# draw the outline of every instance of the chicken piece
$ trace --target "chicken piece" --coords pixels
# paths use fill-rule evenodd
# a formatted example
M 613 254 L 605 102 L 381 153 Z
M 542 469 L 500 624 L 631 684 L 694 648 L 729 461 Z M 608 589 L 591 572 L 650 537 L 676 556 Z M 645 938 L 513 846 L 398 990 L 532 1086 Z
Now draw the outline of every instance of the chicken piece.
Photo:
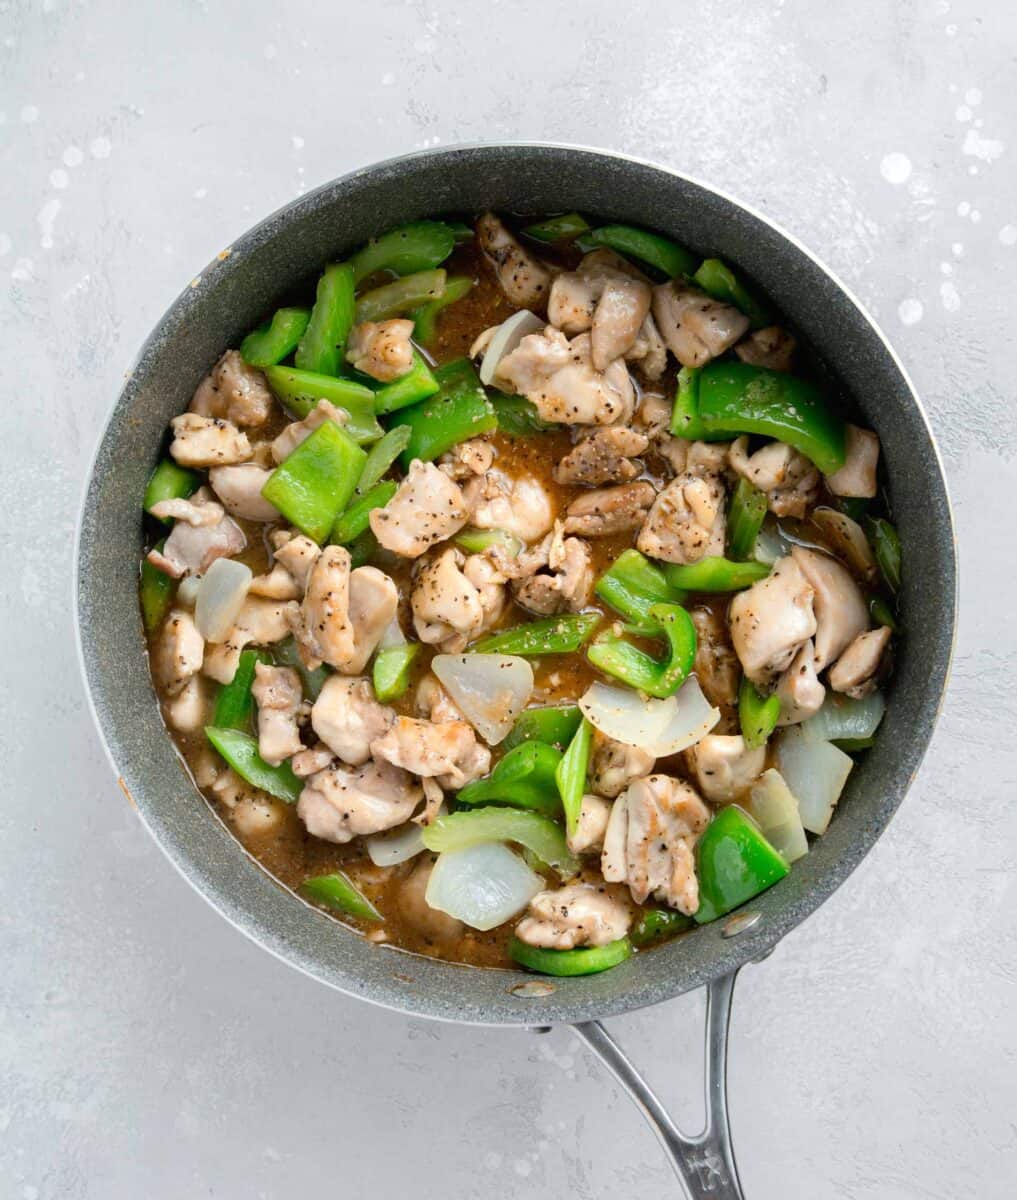
M 653 485 L 645 480 L 591 491 L 580 496 L 567 507 L 563 529 L 565 533 L 589 537 L 607 536 L 636 529 L 643 524 L 656 496 Z
M 748 454 L 749 438 L 743 435 L 731 443 L 728 458 L 731 469 L 766 494 L 769 510 L 778 516 L 791 516 L 802 519 L 816 502 L 820 481 L 820 474 L 809 459 L 789 445 L 778 441 L 770 442 L 752 454 Z
M 725 544 L 725 487 L 716 475 L 699 475 L 687 471 L 678 475 L 656 498 L 644 522 L 636 541 L 636 547 L 643 553 L 666 562 L 693 563 L 707 556 L 723 556 Z
M 603 372 L 612 361 L 627 354 L 632 348 L 649 313 L 652 291 L 647 283 L 612 268 L 589 270 L 589 264 L 594 256 L 589 255 L 577 272 L 561 273 L 553 282 L 548 303 L 548 319 L 551 324 L 570 334 L 591 330 L 591 355 L 594 368 Z
M 742 670 L 730 639 L 728 625 L 722 612 L 712 608 L 698 606 L 690 609 L 690 616 L 696 629 L 697 643 L 693 669 L 703 691 L 711 705 L 719 707 L 732 707 L 736 705 Z
M 462 491 L 452 479 L 432 463 L 413 460 L 408 473 L 387 506 L 371 511 L 369 524 L 379 542 L 385 549 L 407 558 L 417 558 L 433 545 L 450 537 L 463 527 L 468 517 L 468 508 Z
M 193 676 L 202 668 L 205 646 L 204 640 L 191 615 L 182 609 L 172 609 L 167 615 L 151 653 L 151 671 L 157 685 L 166 695 L 177 696 Z
M 470 520 L 474 527 L 482 529 L 498 529 L 513 534 L 525 542 L 532 542 L 546 534 L 553 524 L 553 510 L 550 498 L 541 484 L 530 475 L 523 473 L 511 477 L 496 469 L 491 469 L 482 477 L 467 483 L 465 494 L 468 507 L 471 511 Z
M 408 821 L 423 797 L 422 789 L 407 772 L 385 762 L 369 762 L 357 767 L 349 767 L 336 763 L 308 778 L 297 801 L 297 813 L 311 835 L 343 845 L 357 836 L 363 836 L 391 829 Z
M 623 426 L 601 427 L 584 438 L 554 467 L 553 476 L 558 483 L 596 486 L 608 483 L 624 483 L 635 479 L 640 473 L 640 465 L 632 459 L 646 450 L 650 442 L 644 435 Z
M 176 521 L 161 551 L 154 549 L 147 556 L 149 563 L 173 578 L 181 578 L 187 575 L 204 573 L 217 558 L 230 557 L 242 551 L 247 545 L 246 537 L 240 528 L 213 499 L 210 491 L 203 486 L 188 500 L 165 501 L 153 506 L 153 514 L 159 517 L 175 517 Z
M 735 346 L 735 354 L 743 362 L 781 372 L 790 372 L 797 343 L 793 335 L 775 324 L 752 332 Z
M 668 461 L 676 475 L 684 473 L 704 477 L 710 476 L 721 477 L 727 473 L 731 443 L 722 442 L 714 443 L 688 440 L 663 433 L 656 438 L 656 448 L 659 454 Z
M 845 563 L 855 576 L 869 585 L 875 584 L 878 577 L 878 567 L 874 552 L 861 526 L 846 514 L 822 505 L 811 513 L 811 521 L 821 531 L 824 541 L 834 555 Z
M 300 677 L 294 668 L 273 666 L 258 662 L 255 667 L 255 679 L 252 685 L 252 693 L 258 709 L 257 719 L 259 754 L 269 764 L 276 766 L 303 749 L 299 733 L 298 717 L 303 697 Z
M 455 547 L 449 547 L 421 569 L 415 581 L 411 598 L 414 626 L 419 640 L 427 644 L 437 644 L 443 653 L 459 653 L 473 640 L 497 621 L 505 606 L 505 580 L 491 560 L 481 555 L 467 556 Z
M 252 580 L 248 594 L 276 600 L 294 600 L 302 598 L 303 590 L 281 562 L 276 562 L 268 573 L 257 576 Z
M 826 477 L 826 484 L 833 494 L 841 497 L 874 498 L 877 493 L 877 472 L 880 449 L 879 437 L 873 432 L 848 424 L 846 428 L 846 463 L 835 473 Z
M 700 791 L 707 800 L 715 804 L 724 804 L 738 799 L 761 774 L 766 764 L 766 747 L 749 748 L 742 736 L 707 734 L 688 752 Z
M 572 336 L 590 329 L 602 287 L 600 281 L 593 279 L 579 271 L 558 274 L 552 282 L 548 300 L 547 314 L 549 323 L 567 335 Z
M 236 672 L 241 652 L 247 645 L 264 646 L 273 644 L 288 637 L 299 614 L 299 606 L 293 601 L 277 601 L 254 596 L 248 594 L 232 628 L 223 642 L 209 646 L 202 668 L 204 674 L 222 684 L 231 682 Z
M 792 557 L 815 592 L 813 604 L 816 622 L 815 639 L 815 669 L 817 673 L 835 661 L 854 639 L 869 627 L 868 609 L 864 595 L 846 568 L 834 559 L 817 551 L 795 545 L 792 550 Z
M 237 518 L 260 522 L 280 520 L 280 512 L 260 494 L 272 472 L 253 463 L 231 466 L 213 467 L 209 472 L 209 482 L 217 497 L 230 515 Z
M 394 711 L 376 700 L 371 683 L 365 678 L 350 678 L 334 675 L 328 678 L 311 710 L 311 726 L 326 748 L 345 763 L 356 766 L 366 762 L 370 756 L 370 746 L 373 741 L 385 734 L 396 717 Z
M 551 271 L 525 248 L 493 213 L 489 212 L 479 218 L 476 224 L 476 234 L 480 247 L 493 266 L 499 283 L 506 297 L 515 307 L 536 309 L 543 306 L 548 295 L 551 281 Z
M 367 321 L 354 325 L 350 332 L 346 349 L 346 361 L 359 371 L 382 383 L 392 382 L 406 374 L 413 367 L 413 347 L 411 341 L 415 323 L 402 317 L 378 322 Z
M 459 443 L 441 456 L 438 461 L 439 468 L 455 480 L 467 480 L 475 476 L 484 476 L 490 469 L 494 460 L 494 449 L 492 445 L 480 438 L 475 438 L 468 441 Z
M 302 749 L 291 758 L 290 765 L 293 772 L 298 778 L 306 778 L 330 766 L 336 760 L 336 755 L 326 746 L 322 743 L 318 743 L 315 747 Z
M 429 673 L 423 677 L 418 685 L 415 697 L 415 705 L 418 715 L 424 716 L 434 723 L 442 723 L 452 721 L 463 722 L 465 718 L 461 711 L 448 695 L 436 677 Z
M 432 824 L 441 815 L 446 811 L 444 803 L 444 792 L 438 780 L 433 777 L 428 776 L 420 778 L 424 796 L 424 807 L 413 819 L 414 823 L 426 828 Z
M 293 421 L 271 442 L 271 457 L 275 463 L 281 463 L 312 433 L 328 420 L 342 427 L 348 423 L 348 417 L 346 412 L 324 399 L 319 401 L 302 421 Z
M 715 300 L 700 290 L 675 281 L 659 284 L 653 291 L 652 311 L 663 340 L 681 364 L 687 367 L 699 367 L 730 349 L 749 330 L 749 319 L 735 307 Z
M 465 929 L 463 923 L 440 910 L 432 908 L 426 903 L 426 892 L 435 859 L 425 855 L 414 866 L 410 875 L 401 882 L 396 893 L 396 902 L 400 917 L 431 945 L 451 942 L 459 938 Z
M 377 760 L 383 760 L 420 776 L 429 776 L 449 780 L 449 787 L 458 788 L 485 773 L 490 763 L 490 752 L 478 745 L 473 727 L 464 721 L 447 721 L 439 723 L 402 716 L 398 716 L 385 734 L 371 743 L 371 754 Z M 476 753 L 477 749 L 486 750 L 486 766 Z
M 207 468 L 245 462 L 251 458 L 252 450 L 248 437 L 229 421 L 221 419 L 203 417 L 193 413 L 185 413 L 171 419 L 170 423 L 174 436 L 169 453 L 180 466 L 192 468 Z
M 801 723 L 817 713 L 822 706 L 825 696 L 825 688 L 818 678 L 815 665 L 815 650 L 813 640 L 807 640 L 798 652 L 791 664 L 778 681 L 775 692 L 781 702 L 781 713 L 777 723 L 782 726 Z
M 634 417 L 634 425 L 652 443 L 660 434 L 668 432 L 673 410 L 673 401 L 669 398 L 653 391 L 644 394 L 642 401 Z
M 227 420 L 237 426 L 254 427 L 264 424 L 271 412 L 273 397 L 263 373 L 246 363 L 238 350 L 228 350 L 212 370 L 200 383 L 191 400 L 189 411 L 200 416 Z
M 522 941 L 534 947 L 558 950 L 569 950 L 581 947 L 602 946 L 626 936 L 631 924 L 632 914 L 628 906 L 610 895 L 607 889 L 586 883 L 575 883 L 563 888 L 539 892 L 530 902 L 527 913 L 516 927 L 515 934 Z
M 805 642 L 817 633 L 817 618 L 814 609 L 815 590 L 795 557 L 787 556 L 776 561 L 770 574 L 733 598 L 729 607 L 729 623 L 732 643 L 746 675 L 763 692 L 769 691 L 775 679 L 787 669 Z
M 211 786 L 212 791 L 226 812 L 226 816 L 242 840 L 261 838 L 277 833 L 285 818 L 286 804 L 249 785 L 231 770 L 227 769 L 219 774 Z
M 614 802 L 605 837 L 601 863 L 603 878 L 609 882 L 627 883 L 634 901 L 641 904 L 651 896 L 688 915 L 693 915 L 700 907 L 693 846 L 710 821 L 709 810 L 694 789 L 684 781 L 657 773 L 635 782 Z
M 496 381 L 533 402 L 542 420 L 569 424 L 606 425 L 626 422 L 631 418 L 635 404 L 635 391 L 624 360 L 615 358 L 602 372 L 593 367 L 591 334 L 581 334 L 570 341 L 557 329 L 549 325 L 543 332 L 529 334 L 522 338 L 518 346 L 499 362 Z
M 164 703 L 163 710 L 167 724 L 180 733 L 194 733 L 208 724 L 209 699 L 204 681 L 200 675 L 194 674 L 186 682 L 177 694 Z
M 610 803 L 601 796 L 591 793 L 583 796 L 579 815 L 575 831 L 567 836 L 568 848 L 576 855 L 600 853 L 611 809 Z
M 876 676 L 891 638 L 891 630 L 885 625 L 857 636 L 842 653 L 828 673 L 828 681 L 831 688 L 854 699 L 860 699 L 874 691 L 877 685 Z
M 644 749 L 616 741 L 597 731 L 594 735 L 594 744 L 590 774 L 590 781 L 594 792 L 603 797 L 614 798 L 623 792 L 632 782 L 651 773 L 656 759 Z
M 639 333 L 633 345 L 625 355 L 626 360 L 636 364 L 647 379 L 651 381 L 659 380 L 667 368 L 667 348 L 651 312 L 646 315 Z
M 201 487 L 189 498 L 171 498 L 154 503 L 149 510 L 152 516 L 164 521 L 171 519 L 198 528 L 218 525 L 224 514 L 224 507 L 216 501 L 207 488 Z
M 589 601 L 593 583 L 592 559 L 589 547 L 579 538 L 564 536 L 563 523 L 559 521 L 547 539 L 547 572 L 539 572 L 513 585 L 516 602 L 529 611 L 542 615 L 552 615 L 565 611 L 581 611 Z
M 270 539 L 274 549 L 274 558 L 277 564 L 281 564 L 295 582 L 301 596 L 305 593 L 312 570 L 321 552 L 321 548 L 308 536 L 301 534 L 294 535 L 291 531 L 277 530 L 272 533 Z

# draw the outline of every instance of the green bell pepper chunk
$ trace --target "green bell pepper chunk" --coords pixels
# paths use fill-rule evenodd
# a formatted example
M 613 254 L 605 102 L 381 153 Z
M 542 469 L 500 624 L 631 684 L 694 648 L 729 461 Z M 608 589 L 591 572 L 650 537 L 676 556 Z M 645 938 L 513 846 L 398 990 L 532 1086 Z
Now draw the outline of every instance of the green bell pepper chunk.
M 567 832 L 571 835 L 576 832 L 582 808 L 582 800 L 586 790 L 586 783 L 591 753 L 593 727 L 584 716 L 564 755 L 561 758 L 555 773 L 555 779 L 565 815 Z
M 409 223 L 391 230 L 377 238 L 372 239 L 348 259 L 357 284 L 369 276 L 381 271 L 389 271 L 398 276 L 404 276 L 439 266 L 451 253 L 455 243 L 455 231 L 443 222 L 425 220 Z
M 643 909 L 630 934 L 631 941 L 638 947 L 645 947 L 687 931 L 695 925 L 694 919 L 674 909 Z
M 410 439 L 410 429 L 405 426 L 397 426 L 390 430 L 369 449 L 356 489 L 357 494 L 362 495 L 371 490 L 385 475 L 408 444 Z
M 375 409 L 378 414 L 385 414 L 420 402 L 437 393 L 440 385 L 428 365 L 418 353 L 414 351 L 412 368 L 398 379 L 377 389 L 375 393 Z
M 437 322 L 445 308 L 465 297 L 474 285 L 474 280 L 465 276 L 447 277 L 443 295 L 425 303 L 410 314 L 415 323 L 414 340 L 419 344 L 428 346 L 433 342 L 437 332 Z
M 764 698 L 747 677 L 743 676 L 739 685 L 738 704 L 739 722 L 743 738 L 749 748 L 757 748 L 764 745 L 776 727 L 781 711 L 781 703 L 779 697 L 772 695 Z
M 406 425 L 410 427 L 410 439 L 401 457 L 404 468 L 408 468 L 413 459 L 432 461 L 456 444 L 494 430 L 497 426 L 497 418 L 473 367 L 468 359 L 459 359 L 438 368 L 434 373 L 440 388 L 435 395 L 419 404 L 397 411 L 391 418 L 391 427 Z
M 500 546 L 510 557 L 516 557 L 522 549 L 523 543 L 514 535 L 503 530 L 468 528 L 455 535 L 454 540 L 456 544 L 471 554 L 483 552 L 493 546 Z
M 692 274 L 699 260 L 686 248 L 661 236 L 636 227 L 624 225 L 608 225 L 595 230 L 589 235 L 592 242 L 598 245 L 607 246 L 619 253 L 640 259 L 670 278 Z
M 595 594 L 635 625 L 642 627 L 651 636 L 658 626 L 649 618 L 649 609 L 655 602 L 680 603 L 684 598 L 684 594 L 670 585 L 663 572 L 638 551 L 631 548 L 622 552 L 611 566 L 596 583 Z
M 725 593 L 745 589 L 767 576 L 771 570 L 770 565 L 753 561 L 735 562 L 720 556 L 709 556 L 690 564 L 665 564 L 664 575 L 673 586 L 694 592 Z
M 230 682 L 221 686 L 217 695 L 212 717 L 212 725 L 217 728 L 250 731 L 255 711 L 255 705 L 252 692 L 256 666 L 259 662 L 268 664 L 272 660 L 266 651 L 246 649 L 241 652 L 237 668 L 233 678 Z
M 587 655 L 590 662 L 602 671 L 653 697 L 664 698 L 673 695 L 685 681 L 694 664 L 697 642 L 695 626 L 688 612 L 680 605 L 668 603 L 654 603 L 648 610 L 649 621 L 655 623 L 658 636 L 662 636 L 668 643 L 667 659 L 659 661 L 613 633 L 604 633 L 588 648 Z
M 691 278 L 714 299 L 726 303 L 732 304 L 750 319 L 751 328 L 758 329 L 773 323 L 773 314 L 738 278 L 722 260 L 713 258 L 704 260 Z
M 749 559 L 768 510 L 767 496 L 745 479 L 740 478 L 732 494 L 727 520 L 728 552 L 731 558 L 738 560 Z
M 333 873 L 308 879 L 301 884 L 300 891 L 308 898 L 318 904 L 323 904 L 363 920 L 379 921 L 383 919 L 379 911 L 356 886 L 344 872 L 338 871 Z
M 716 360 L 699 369 L 682 368 L 671 427 L 673 433 L 686 438 L 710 441 L 725 440 L 738 434 L 758 434 L 775 438 L 795 447 L 825 474 L 834 474 L 845 461 L 845 425 L 827 406 L 821 392 L 813 383 L 779 372 L 741 362 Z
M 502 743 L 504 749 L 508 750 L 530 741 L 542 742 L 563 751 L 572 739 L 582 719 L 582 715 L 577 705 L 561 705 L 527 709 L 518 717 L 513 728 Z
M 859 753 L 872 747 L 875 743 L 875 737 L 856 738 L 834 739 L 831 744 L 846 753 Z
M 425 303 L 443 296 L 446 284 L 446 271 L 440 269 L 424 270 L 395 280 L 365 293 L 356 300 L 355 320 L 358 324 L 367 321 L 381 321 L 411 312 Z
M 330 540 L 333 544 L 345 545 L 355 540 L 369 528 L 371 512 L 387 505 L 398 489 L 398 484 L 394 481 L 384 481 L 377 484 L 361 496 L 355 497 L 346 509 L 340 514 L 333 527 Z
M 306 667 L 300 655 L 298 647 L 293 637 L 289 637 L 273 646 L 271 655 L 277 664 L 294 668 L 301 677 L 305 694 L 313 701 L 317 699 L 324 684 L 333 672 L 323 665 L 311 670 Z
M 372 680 L 376 699 L 383 704 L 403 696 L 409 687 L 412 665 L 422 647 L 419 643 L 408 642 L 400 644 L 380 648 L 375 657 L 372 670 Z
M 200 479 L 196 473 L 181 467 L 173 459 L 167 458 L 159 463 L 149 478 L 143 498 L 143 508 L 147 513 L 156 504 L 164 500 L 188 498 L 199 486 Z M 172 518 L 160 519 L 164 525 L 172 526 L 174 522 Z
M 469 783 L 457 793 L 457 802 L 471 805 L 489 803 L 499 803 L 536 811 L 550 817 L 555 817 L 562 811 L 556 784 L 556 773 L 562 761 L 562 753 L 553 746 L 532 740 L 510 749 L 498 762 L 488 777 Z
M 531 401 L 522 396 L 510 395 L 492 389 L 490 396 L 490 400 L 497 418 L 498 429 L 511 437 L 524 437 L 539 433 L 558 430 L 562 427 L 556 423 L 544 421 Z
M 367 455 L 341 427 L 330 421 L 325 421 L 292 452 L 272 473 L 262 489 L 262 495 L 273 504 L 286 519 L 320 544 L 330 533 L 338 515 L 345 508 L 353 494 Z
M 577 613 L 550 617 L 500 631 L 484 639 L 471 649 L 477 652 L 527 656 L 568 653 L 575 651 L 588 639 L 602 618 L 600 613 Z
M 457 219 L 446 219 L 444 223 L 452 230 L 455 243 L 459 245 L 467 243 L 473 240 L 474 236 L 474 230 L 472 226 L 464 220 L 456 218 Z
M 596 947 L 588 947 L 570 950 L 557 950 L 533 947 L 513 936 L 508 943 L 508 952 L 511 959 L 532 971 L 556 977 L 571 977 L 595 974 L 616 966 L 631 956 L 633 947 L 627 937 Z
M 371 562 L 379 551 L 379 543 L 371 530 L 367 529 L 358 537 L 348 544 L 347 548 L 351 559 L 351 570 Z
M 876 624 L 885 626 L 895 633 L 899 632 L 899 626 L 890 604 L 881 596 L 876 595 L 871 597 L 869 601 L 869 609 L 870 615 Z
M 868 522 L 868 535 L 882 576 L 888 588 L 894 593 L 900 591 L 902 560 L 900 539 L 894 526 L 884 518 L 877 518 Z
M 331 376 L 338 376 L 344 360 L 345 345 L 354 319 L 354 276 L 352 267 L 348 262 L 328 266 L 320 278 L 310 319 L 296 349 L 295 364 L 298 369 Z
M 463 848 L 482 843 L 511 841 L 528 848 L 544 862 L 555 868 L 564 880 L 570 878 L 578 871 L 579 862 L 568 848 L 563 829 L 543 814 L 523 809 L 491 806 L 442 815 L 422 831 L 425 848 L 435 852 Z
M 288 762 L 274 767 L 263 760 L 258 751 L 258 740 L 239 730 L 205 726 L 206 737 L 230 767 L 247 782 L 277 798 L 292 803 L 297 802 L 304 783 L 293 772 Z
M 311 310 L 299 307 L 284 307 L 276 311 L 271 320 L 247 335 L 241 343 L 240 352 L 245 362 L 258 369 L 278 364 L 297 348 L 310 322 Z
M 529 237 L 540 242 L 550 244 L 570 240 L 591 231 L 592 226 L 579 214 L 574 212 L 557 216 L 524 227 L 522 232 Z
M 265 368 L 265 375 L 273 392 L 290 413 L 299 419 L 305 418 L 323 398 L 347 413 L 349 419 L 343 429 L 358 443 L 373 442 L 380 438 L 383 432 L 375 417 L 374 407 L 375 399 L 371 389 L 350 379 L 328 376 L 281 366 Z
M 718 812 L 697 843 L 697 871 L 701 904 L 694 915 L 697 924 L 703 924 L 725 915 L 762 892 L 787 875 L 789 868 L 784 859 L 765 838 L 752 818 L 739 806 L 731 805 Z
M 170 608 L 175 590 L 176 583 L 174 579 L 164 573 L 144 558 L 141 563 L 140 571 L 139 594 L 144 627 L 147 633 L 151 634 L 159 627 Z M 165 544 L 165 540 L 161 540 L 154 549 L 161 552 Z

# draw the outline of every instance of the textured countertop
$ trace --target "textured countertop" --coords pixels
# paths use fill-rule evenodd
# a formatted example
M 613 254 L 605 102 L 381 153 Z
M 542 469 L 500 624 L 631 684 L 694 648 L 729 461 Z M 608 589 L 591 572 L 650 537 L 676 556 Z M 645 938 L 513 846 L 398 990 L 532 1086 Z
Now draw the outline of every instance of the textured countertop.
M 70 568 L 77 501 L 98 431 L 141 340 L 178 290 L 241 230 L 306 189 L 373 159 L 459 140 L 532 138 L 601 145 L 668 163 L 734 192 L 788 227 L 846 280 L 885 327 L 929 406 L 955 500 L 962 575 L 961 632 L 948 704 L 927 762 L 888 834 L 837 895 L 738 984 L 732 1030 L 731 1105 L 742 1175 L 750 1198 L 1012 1197 L 1017 1156 L 1017 938 L 1014 919 L 1017 833 L 1014 362 L 1017 261 L 1017 25 L 1012 2 L 782 3 L 391 3 L 76 3 L 0 3 L 0 376 L 4 752 L 0 847 L 0 1195 L 18 1200 L 300 1196 L 629 1197 L 679 1194 L 653 1138 L 630 1103 L 564 1030 L 541 1037 L 425 1024 L 355 1003 L 310 982 L 233 932 L 172 870 L 121 798 L 81 693 L 71 620 Z M 680 1117 L 696 1122 L 702 998 L 694 995 L 610 1024 Z

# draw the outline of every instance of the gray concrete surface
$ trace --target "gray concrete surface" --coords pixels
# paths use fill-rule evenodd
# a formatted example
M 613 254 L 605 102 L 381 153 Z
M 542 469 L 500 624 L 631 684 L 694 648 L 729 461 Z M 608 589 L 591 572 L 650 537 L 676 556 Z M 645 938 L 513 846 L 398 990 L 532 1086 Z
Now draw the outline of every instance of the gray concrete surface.
M 0 429 L 4 637 L 0 1068 L 0 1195 L 18 1200 L 300 1196 L 629 1197 L 678 1193 L 640 1116 L 564 1031 L 540 1038 L 431 1025 L 360 1006 L 311 984 L 235 934 L 178 877 L 143 832 L 117 790 L 91 725 L 78 676 L 70 614 L 70 564 L 76 506 L 92 447 L 125 368 L 163 307 L 204 262 L 253 221 L 316 183 L 376 158 L 459 139 L 546 138 L 604 145 L 674 164 L 747 198 L 795 232 L 848 281 L 888 330 L 928 402 L 955 496 L 963 578 L 962 626 L 950 698 L 931 756 L 889 833 L 840 894 L 739 984 L 733 1027 L 732 1106 L 743 1176 L 750 1198 L 1012 1197 L 1017 1156 L 1017 936 L 1014 931 L 1017 766 L 1014 369 L 1017 260 L 1017 21 L 1011 0 L 732 3 L 369 3 L 0 3 Z M 613 1028 L 682 1116 L 696 1115 L 700 997 L 616 1021 Z

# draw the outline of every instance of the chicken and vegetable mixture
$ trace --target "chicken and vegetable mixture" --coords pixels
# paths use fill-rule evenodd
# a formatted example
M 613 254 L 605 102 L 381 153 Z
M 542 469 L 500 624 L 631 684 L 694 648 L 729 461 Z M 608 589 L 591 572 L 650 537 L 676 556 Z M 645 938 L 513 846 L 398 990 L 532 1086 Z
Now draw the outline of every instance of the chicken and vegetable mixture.
M 460 962 L 577 976 L 605 969 L 646 947 L 729 913 L 781 879 L 827 827 L 857 755 L 871 743 L 882 716 L 900 575 L 900 544 L 880 502 L 877 435 L 843 420 L 803 346 L 730 267 L 635 226 L 594 226 L 575 213 L 525 225 L 486 212 L 474 221 L 419 221 L 384 234 L 322 273 L 313 295 L 280 310 L 214 365 L 179 417 L 143 500 L 153 541 L 141 565 L 141 605 L 161 710 L 197 785 L 251 853 L 283 883 L 376 941 Z

